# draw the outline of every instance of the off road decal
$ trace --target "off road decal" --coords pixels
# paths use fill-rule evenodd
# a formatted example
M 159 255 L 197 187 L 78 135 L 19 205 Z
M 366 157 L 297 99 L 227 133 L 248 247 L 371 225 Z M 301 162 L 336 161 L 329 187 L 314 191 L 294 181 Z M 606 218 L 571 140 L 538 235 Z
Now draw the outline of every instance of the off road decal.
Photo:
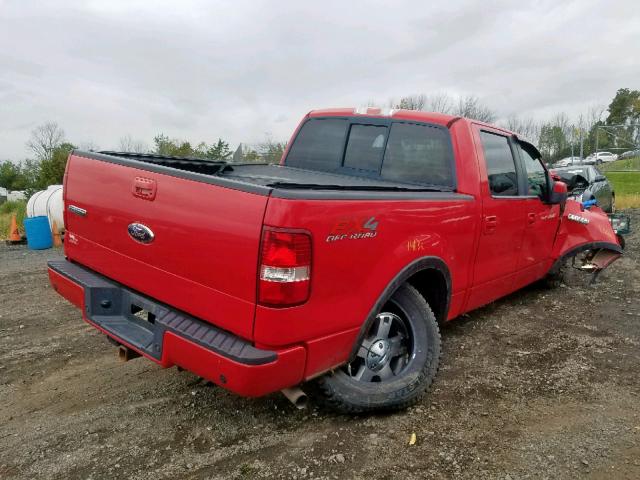
M 326 242 L 334 242 L 344 240 L 354 240 L 372 238 L 376 237 L 378 222 L 374 217 L 346 217 L 338 220 L 330 232 L 326 239 Z

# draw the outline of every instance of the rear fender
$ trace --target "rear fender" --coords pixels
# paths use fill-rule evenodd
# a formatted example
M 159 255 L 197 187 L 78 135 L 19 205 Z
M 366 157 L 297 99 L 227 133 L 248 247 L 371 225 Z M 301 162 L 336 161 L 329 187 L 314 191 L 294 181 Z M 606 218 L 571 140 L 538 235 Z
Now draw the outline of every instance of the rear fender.
M 555 261 L 549 273 L 555 273 L 566 259 L 586 250 L 592 250 L 596 252 L 591 263 L 596 271 L 600 271 L 615 261 L 622 253 L 622 248 L 605 212 L 595 205 L 589 209 L 584 209 L 581 203 L 572 200 L 568 200 L 564 209 L 555 242 L 552 257 Z

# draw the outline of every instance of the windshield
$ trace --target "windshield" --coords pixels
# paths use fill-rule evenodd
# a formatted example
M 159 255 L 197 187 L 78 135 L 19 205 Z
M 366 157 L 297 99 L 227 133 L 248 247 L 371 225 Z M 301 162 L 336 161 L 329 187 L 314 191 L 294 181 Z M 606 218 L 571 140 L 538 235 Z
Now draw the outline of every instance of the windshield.
M 446 128 L 436 125 L 381 119 L 355 118 L 311 118 L 303 125 L 293 143 L 284 164 L 290 167 L 368 177 L 390 181 L 415 184 L 454 187 L 453 154 L 449 132 Z
M 564 169 L 552 169 L 552 174 L 559 176 L 561 180 L 567 184 L 569 192 L 584 190 L 589 184 L 589 169 L 585 168 L 566 168 Z

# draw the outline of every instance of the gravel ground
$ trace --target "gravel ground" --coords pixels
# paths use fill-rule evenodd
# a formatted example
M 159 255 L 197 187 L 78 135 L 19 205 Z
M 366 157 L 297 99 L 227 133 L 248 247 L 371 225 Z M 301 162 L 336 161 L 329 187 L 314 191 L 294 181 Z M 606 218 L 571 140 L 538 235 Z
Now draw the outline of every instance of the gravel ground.
M 572 276 L 563 287 L 550 292 L 535 285 L 456 320 L 444 328 L 442 368 L 430 393 L 416 406 L 397 414 L 349 417 L 334 414 L 312 406 L 303 412 L 295 409 L 279 394 L 255 400 L 239 398 L 188 373 L 162 369 L 143 358 L 121 364 L 104 336 L 82 322 L 78 311 L 49 288 L 45 267 L 46 260 L 62 255 L 59 251 L 30 252 L 23 247 L 0 246 L 0 478 L 298 478 L 414 479 L 431 478 L 492 479 L 549 478 L 640 479 L 640 274 L 638 270 L 640 234 L 629 235 L 626 255 L 601 276 L 594 287 Z M 640 226 L 640 210 L 631 211 L 634 226 Z M 408 445 L 412 433 L 416 434 L 416 444 Z

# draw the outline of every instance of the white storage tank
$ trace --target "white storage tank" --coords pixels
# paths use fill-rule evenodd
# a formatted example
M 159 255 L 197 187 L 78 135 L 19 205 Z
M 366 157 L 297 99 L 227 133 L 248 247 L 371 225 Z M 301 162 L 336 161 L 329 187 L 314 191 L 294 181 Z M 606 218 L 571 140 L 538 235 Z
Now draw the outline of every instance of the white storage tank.
M 46 190 L 38 191 L 27 201 L 26 212 L 27 217 L 48 216 L 50 227 L 55 220 L 58 229 L 62 230 L 64 226 L 63 211 L 64 213 L 63 192 L 63 185 L 51 185 Z

